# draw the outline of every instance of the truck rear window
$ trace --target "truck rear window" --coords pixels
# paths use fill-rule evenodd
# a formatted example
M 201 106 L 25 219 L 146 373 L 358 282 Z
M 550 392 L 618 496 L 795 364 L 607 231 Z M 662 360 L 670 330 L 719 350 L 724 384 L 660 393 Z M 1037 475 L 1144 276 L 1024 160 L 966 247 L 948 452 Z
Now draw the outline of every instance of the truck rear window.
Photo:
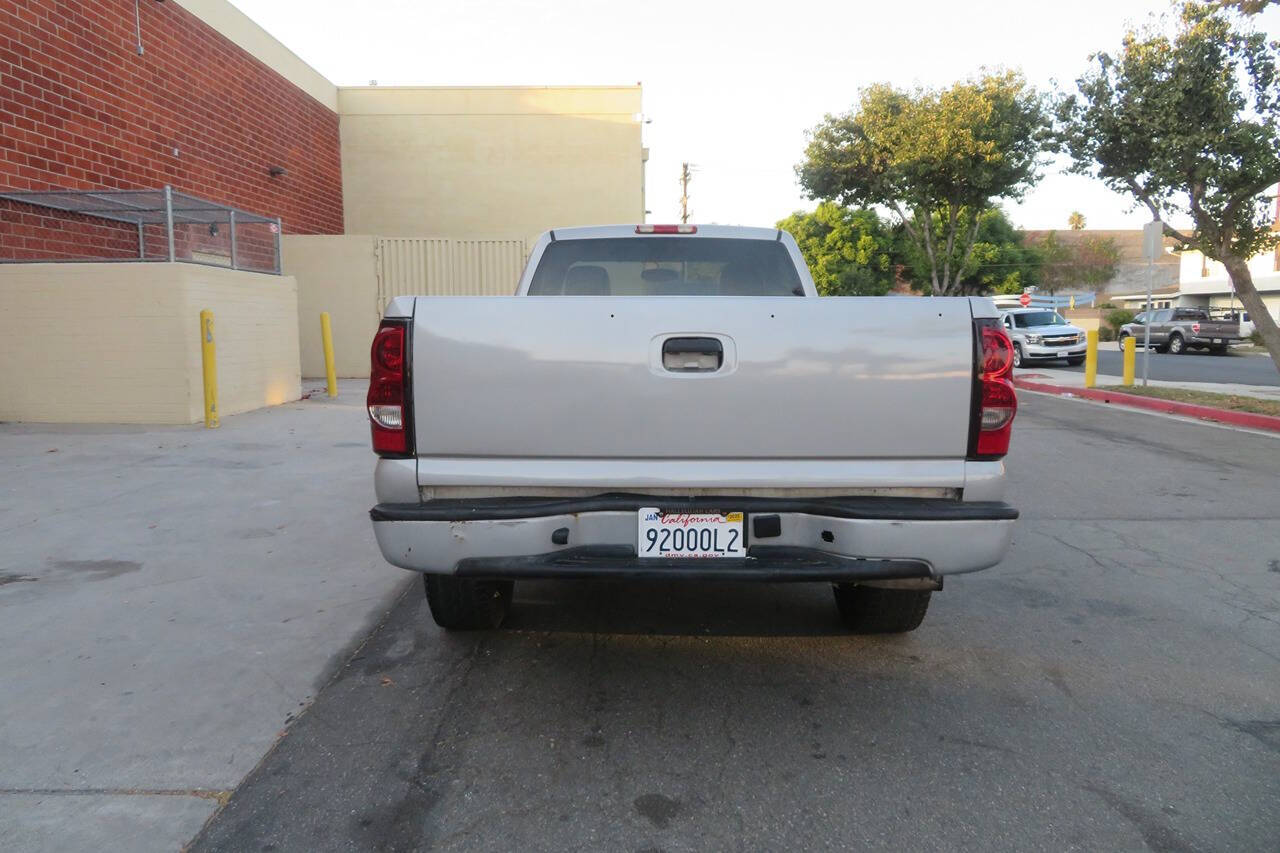
M 804 296 L 799 276 L 786 248 L 776 240 L 665 236 L 649 237 L 558 240 L 548 245 L 532 278 L 528 295 L 591 295 L 634 296 L 675 295 Z

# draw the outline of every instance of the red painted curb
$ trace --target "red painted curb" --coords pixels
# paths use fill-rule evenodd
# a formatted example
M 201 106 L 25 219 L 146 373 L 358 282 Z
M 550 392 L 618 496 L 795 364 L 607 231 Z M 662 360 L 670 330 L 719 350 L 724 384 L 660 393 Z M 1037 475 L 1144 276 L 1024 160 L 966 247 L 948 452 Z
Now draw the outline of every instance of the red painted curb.
M 1218 408 L 1145 397 L 1107 390 L 1060 386 L 1016 378 L 1012 381 L 1016 388 L 1058 395 L 1068 395 L 1101 402 L 1207 420 L 1255 429 L 1280 432 L 1280 417 Z

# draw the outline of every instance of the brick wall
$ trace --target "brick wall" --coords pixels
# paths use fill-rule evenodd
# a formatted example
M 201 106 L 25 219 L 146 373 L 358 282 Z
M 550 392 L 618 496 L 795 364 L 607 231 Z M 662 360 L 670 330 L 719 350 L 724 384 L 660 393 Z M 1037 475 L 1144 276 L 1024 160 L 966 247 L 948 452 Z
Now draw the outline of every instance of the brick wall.
M 157 188 L 163 185 L 261 214 L 282 216 L 285 233 L 330 234 L 343 232 L 338 116 L 174 2 L 143 1 L 141 7 L 144 56 L 136 53 L 133 0 L 0 0 L 0 186 L 22 190 L 58 189 Z M 136 257 L 138 242 L 136 228 L 0 201 L 0 258 Z M 269 177 L 269 166 L 286 167 L 287 176 Z

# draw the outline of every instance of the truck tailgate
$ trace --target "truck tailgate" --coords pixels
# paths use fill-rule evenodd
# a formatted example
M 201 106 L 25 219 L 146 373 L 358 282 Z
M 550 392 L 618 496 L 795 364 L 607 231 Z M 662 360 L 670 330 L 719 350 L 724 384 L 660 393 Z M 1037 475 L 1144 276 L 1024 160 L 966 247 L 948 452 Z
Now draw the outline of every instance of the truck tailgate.
M 548 296 L 544 297 L 418 297 L 413 307 L 412 360 L 415 436 L 419 456 L 657 460 L 700 459 L 964 459 L 967 447 L 974 352 L 971 306 L 966 298 L 649 297 Z M 671 369 L 662 352 L 668 339 L 714 340 L 722 347 L 718 369 Z
M 1230 339 L 1239 337 L 1239 324 L 1235 322 L 1210 320 L 1201 320 L 1193 328 L 1193 333 L 1200 337 L 1211 338 L 1225 338 Z

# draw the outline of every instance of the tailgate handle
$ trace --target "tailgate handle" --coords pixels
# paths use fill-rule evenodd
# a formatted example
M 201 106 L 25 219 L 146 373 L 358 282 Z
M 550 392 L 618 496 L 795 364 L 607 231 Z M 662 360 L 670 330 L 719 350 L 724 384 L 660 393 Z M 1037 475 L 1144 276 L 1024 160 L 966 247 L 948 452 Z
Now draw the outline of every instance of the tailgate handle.
M 674 372 L 713 372 L 719 370 L 724 361 L 724 351 L 722 343 L 717 338 L 703 337 L 674 337 L 663 341 L 662 354 L 663 365 L 666 370 Z

